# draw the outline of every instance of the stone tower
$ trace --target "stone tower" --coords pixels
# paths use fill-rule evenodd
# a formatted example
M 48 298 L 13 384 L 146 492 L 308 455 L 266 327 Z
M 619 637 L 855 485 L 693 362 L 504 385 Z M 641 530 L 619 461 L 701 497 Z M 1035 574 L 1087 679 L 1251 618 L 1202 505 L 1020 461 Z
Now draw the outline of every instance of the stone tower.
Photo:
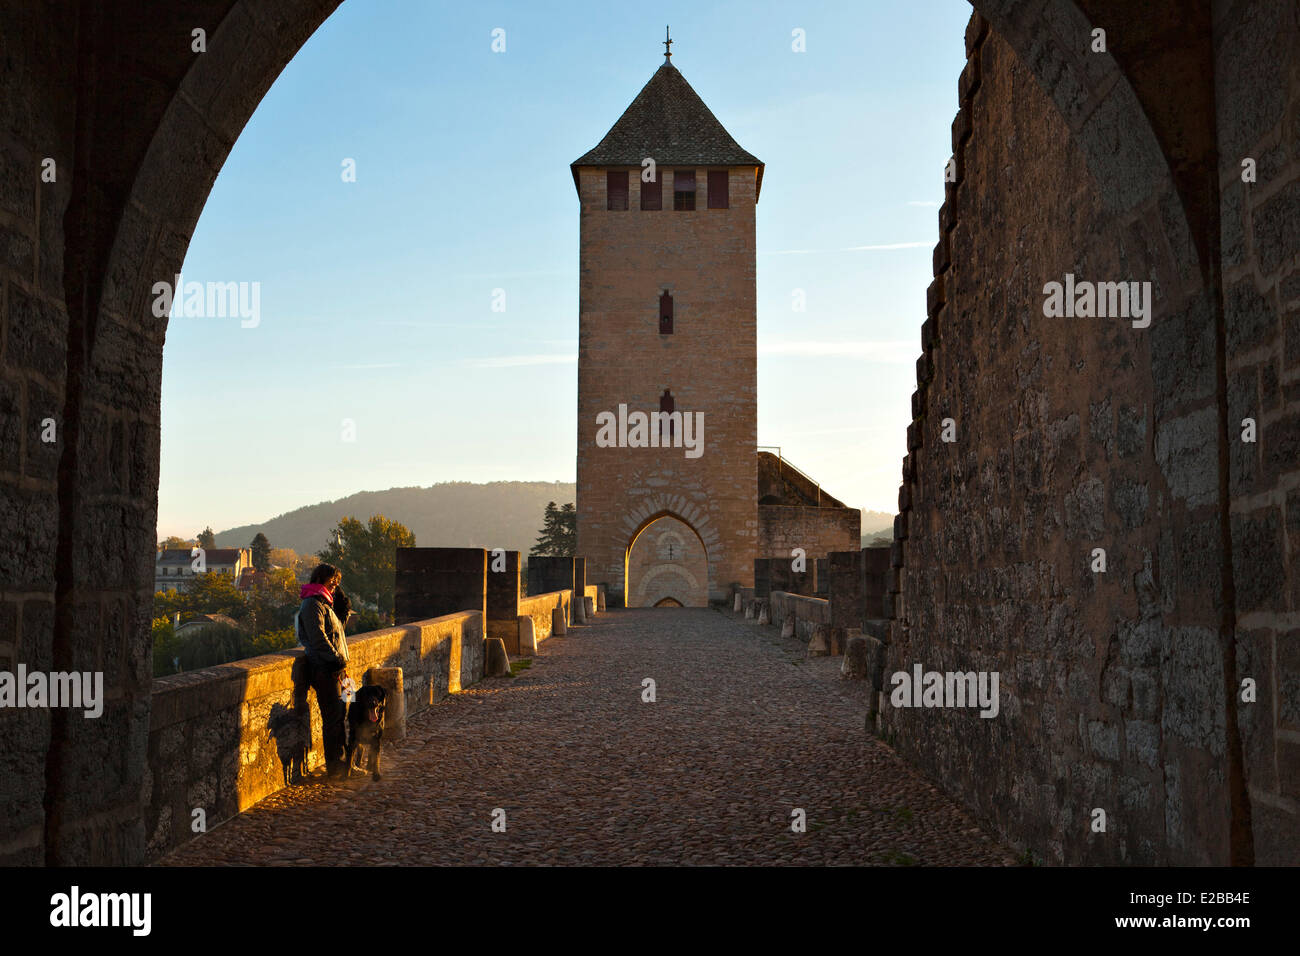
M 707 554 L 708 598 L 722 601 L 732 583 L 751 585 L 758 527 L 756 496 L 756 299 L 755 211 L 764 164 L 737 144 L 667 57 L 602 141 L 570 166 L 580 200 L 580 269 L 577 478 L 577 553 L 586 557 L 588 581 L 607 583 L 609 596 L 619 604 L 629 590 L 628 559 L 634 542 L 645 528 L 663 515 L 678 519 L 694 533 Z

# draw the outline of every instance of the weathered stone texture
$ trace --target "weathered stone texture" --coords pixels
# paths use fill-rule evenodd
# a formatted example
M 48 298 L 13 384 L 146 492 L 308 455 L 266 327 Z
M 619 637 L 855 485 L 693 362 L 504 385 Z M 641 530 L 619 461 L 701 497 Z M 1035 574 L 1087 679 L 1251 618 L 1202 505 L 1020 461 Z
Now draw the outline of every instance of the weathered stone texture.
M 488 585 L 488 551 L 474 548 L 412 548 L 397 548 L 395 578 L 395 623 L 402 624 L 465 611 L 476 611 L 486 616 Z M 516 564 L 515 581 L 519 578 Z M 516 584 L 515 601 L 518 593 Z
M 756 556 L 791 559 L 793 549 L 802 549 L 810 567 L 815 559 L 824 557 L 834 551 L 842 551 L 860 547 L 861 514 L 857 509 L 845 508 L 760 504 L 758 508 L 759 532 Z
M 918 366 L 919 392 L 894 547 L 899 576 L 885 610 L 895 614 L 883 677 L 882 729 L 896 737 L 903 752 L 958 792 L 1012 840 L 1046 860 L 1065 863 L 1225 863 L 1229 856 L 1226 722 L 1218 596 L 1221 584 L 1214 321 L 1195 270 L 1170 259 L 1169 248 L 1192 250 L 1159 211 L 1173 185 L 1142 181 L 1144 142 L 1115 140 L 1109 168 L 1098 149 L 1077 140 L 1121 130 L 1120 101 L 1109 95 L 1081 131 L 1071 130 L 1073 94 L 1054 89 L 1055 104 L 995 30 L 972 46 L 979 86 L 962 98 L 970 132 L 961 149 L 960 180 L 948 195 L 951 255 L 929 298 L 933 327 Z M 1000 672 L 1000 714 L 987 720 L 965 709 L 891 707 L 888 675 L 920 663 L 928 670 Z M 1043 286 L 1068 274 L 1089 282 L 1151 280 L 1155 302 L 1151 327 L 1137 330 L 1127 318 L 1045 318 Z M 1110 821 L 1106 837 L 1090 833 L 1091 810 L 1105 807 Z M 1240 338 L 1254 343 L 1270 325 L 1240 323 Z M 957 441 L 941 442 L 942 419 L 953 418 Z M 1092 570 L 1097 548 L 1105 550 L 1106 571 Z
M 1300 449 L 1300 337 L 1295 300 L 1300 293 L 1300 72 L 1300 7 L 1261 2 L 1216 3 L 1215 72 L 1220 137 L 1219 178 L 1221 196 L 1231 515 L 1232 564 L 1238 625 L 1236 685 L 1249 678 L 1256 682 L 1257 700 L 1237 704 L 1255 836 L 1256 861 L 1262 864 L 1293 864 L 1300 856 L 1300 747 L 1295 743 L 1297 686 L 1297 617 L 1300 613 Z M 1256 160 L 1256 182 L 1243 182 L 1243 159 Z M 1243 419 L 1256 422 L 1256 442 L 1244 441 Z

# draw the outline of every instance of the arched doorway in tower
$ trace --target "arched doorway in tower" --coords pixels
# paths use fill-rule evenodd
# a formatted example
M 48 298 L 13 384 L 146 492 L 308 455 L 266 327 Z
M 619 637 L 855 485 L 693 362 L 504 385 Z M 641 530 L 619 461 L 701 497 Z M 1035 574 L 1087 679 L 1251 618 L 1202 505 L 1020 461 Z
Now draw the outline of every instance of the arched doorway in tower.
M 708 607 L 708 560 L 707 551 L 699 535 L 691 525 L 675 515 L 665 513 L 650 520 L 631 538 L 625 558 L 627 607 Z

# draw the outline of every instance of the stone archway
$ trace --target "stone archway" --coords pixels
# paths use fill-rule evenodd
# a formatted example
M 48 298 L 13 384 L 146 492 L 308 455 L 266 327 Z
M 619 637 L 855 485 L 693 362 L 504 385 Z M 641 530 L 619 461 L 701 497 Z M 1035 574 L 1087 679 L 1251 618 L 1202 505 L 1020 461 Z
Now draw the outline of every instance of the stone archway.
M 228 4 L 174 3 L 160 26 L 143 5 L 121 4 L 127 12 L 62 2 L 44 21 L 20 10 L 4 13 L 7 36 L 49 40 L 59 59 L 77 66 L 58 78 L 19 65 L 13 95 L 36 106 L 26 150 L 38 157 L 56 151 L 70 174 L 53 190 L 32 231 L 41 249 L 40 304 L 34 334 L 48 347 L 25 358 L 11 347 L 6 361 L 32 383 L 27 392 L 58 410 L 62 437 L 57 466 L 37 460 L 25 443 L 4 433 L 6 460 L 19 462 L 20 482 L 5 485 L 7 508 L 0 529 L 14 543 L 18 570 L 5 588 L 23 653 L 55 670 L 73 670 L 93 659 L 104 669 L 109 704 L 99 722 L 70 721 L 59 711 L 23 731 L 15 745 L 34 756 L 16 787 L 32 796 L 0 831 L 0 859 L 61 864 L 130 863 L 143 859 L 144 839 L 139 807 L 149 729 L 151 566 L 157 506 L 160 372 L 166 323 L 148 310 L 152 285 L 178 272 L 208 193 L 235 140 L 275 78 L 338 4 L 337 0 L 237 0 Z M 1104 194 L 1117 210 L 1155 209 L 1137 228 L 1136 240 L 1159 248 L 1185 276 L 1205 267 L 1200 238 L 1219 235 L 1215 189 L 1208 190 L 1210 215 L 1194 196 L 1198 156 L 1179 155 L 1175 177 L 1161 145 L 1176 138 L 1185 118 L 1213 113 L 1198 96 L 1162 104 L 1158 79 L 1140 62 L 1126 69 L 1149 22 L 1175 23 L 1191 14 L 1171 0 L 1139 14 L 1100 0 L 976 0 L 974 6 L 1010 44 L 1058 106 Z M 1090 20 L 1107 26 L 1117 55 L 1087 53 Z M 208 25 L 207 53 L 188 54 L 192 25 Z M 1166 55 L 1162 65 L 1199 64 L 1191 47 Z M 978 65 L 962 77 L 966 89 L 979 82 Z M 98 772 L 107 747 L 112 773 Z
M 644 520 L 629 539 L 624 556 L 624 591 L 627 607 L 675 606 L 707 607 L 709 602 L 708 582 L 710 571 L 709 549 L 699 531 L 677 513 L 662 511 Z

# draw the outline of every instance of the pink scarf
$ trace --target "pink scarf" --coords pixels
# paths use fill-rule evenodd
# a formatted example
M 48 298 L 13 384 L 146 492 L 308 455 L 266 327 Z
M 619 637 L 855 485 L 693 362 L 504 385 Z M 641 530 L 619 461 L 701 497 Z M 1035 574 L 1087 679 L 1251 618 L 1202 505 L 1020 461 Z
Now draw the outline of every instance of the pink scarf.
M 310 597 L 319 596 L 332 606 L 333 598 L 333 589 L 327 587 L 323 585 L 314 583 L 303 584 L 300 593 L 300 599 L 306 599 Z

